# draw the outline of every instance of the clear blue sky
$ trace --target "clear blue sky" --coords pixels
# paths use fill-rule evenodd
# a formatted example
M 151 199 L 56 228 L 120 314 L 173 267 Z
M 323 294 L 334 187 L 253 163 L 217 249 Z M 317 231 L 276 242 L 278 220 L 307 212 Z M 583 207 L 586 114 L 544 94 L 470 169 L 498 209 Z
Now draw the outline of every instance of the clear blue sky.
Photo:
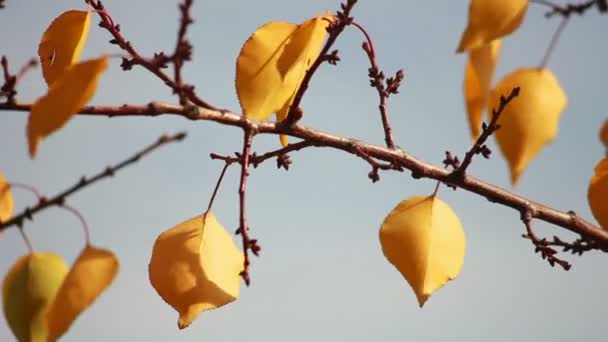
M 68 203 L 82 211 L 91 226 L 93 243 L 113 250 L 120 258 L 122 268 L 113 286 L 75 322 L 63 341 L 234 341 L 247 338 L 252 341 L 441 341 L 546 341 L 578 339 L 602 340 L 605 333 L 608 276 L 606 270 L 608 256 L 597 253 L 569 258 L 575 265 L 570 272 L 550 268 L 520 236 L 524 230 L 515 211 L 495 205 L 467 192 L 442 189 L 441 195 L 461 217 L 469 241 L 462 275 L 435 294 L 421 310 L 408 285 L 382 256 L 377 231 L 386 214 L 403 198 L 431 193 L 434 181 L 415 181 L 407 174 L 381 173 L 381 182 L 373 184 L 366 178 L 370 166 L 350 155 L 326 149 L 308 150 L 292 154 L 294 164 L 290 171 L 277 170 L 272 161 L 252 171 L 248 194 L 249 222 L 262 247 L 262 257 L 253 259 L 251 288 L 243 287 L 240 300 L 218 310 L 203 313 L 187 330 L 177 331 L 177 314 L 158 296 L 148 282 L 147 267 L 153 242 L 160 232 L 204 210 L 222 164 L 207 157 L 210 152 L 228 154 L 241 148 L 241 130 L 171 117 L 110 119 L 78 116 L 61 131 L 43 142 L 36 160 L 29 160 L 24 132 L 27 112 L 2 112 L 0 122 L 0 169 L 9 180 L 32 184 L 49 196 L 68 186 L 84 174 L 90 175 L 155 140 L 160 134 L 188 130 L 189 138 L 182 144 L 169 146 L 115 176 L 70 198 Z M 403 67 L 407 77 L 399 95 L 389 100 L 397 144 L 421 159 L 440 165 L 446 149 L 462 155 L 470 143 L 462 96 L 464 56 L 453 54 L 466 23 L 468 1 L 382 1 L 360 1 L 353 14 L 373 36 L 380 64 L 389 73 Z M 606 18 L 594 13 L 572 19 L 549 64 L 570 97 L 561 121 L 559 137 L 528 166 L 516 191 L 533 199 L 592 218 L 586 202 L 587 185 L 594 166 L 604 153 L 596 134 L 607 113 L 605 100 L 608 77 L 608 47 L 605 42 Z M 320 12 L 338 8 L 338 1 L 222 1 L 194 1 L 194 24 L 188 34 L 195 47 L 193 61 L 186 66 L 186 77 L 204 98 L 217 105 L 239 111 L 234 88 L 234 63 L 241 45 L 256 27 L 270 20 L 300 22 Z M 349 29 L 337 43 L 342 59 L 338 67 L 322 66 L 304 102 L 304 124 L 334 133 L 383 144 L 375 91 L 367 85 L 367 61 L 360 47 L 363 37 Z M 7 9 L 0 11 L 0 54 L 6 54 L 13 66 L 36 55 L 38 40 L 53 17 L 70 8 L 84 8 L 84 1 L 68 0 L 47 1 L 7 0 Z M 145 55 L 173 49 L 178 19 L 177 1 L 109 1 L 104 2 L 128 39 Z M 497 73 L 499 77 L 518 67 L 538 65 L 559 19 L 545 20 L 543 8 L 532 6 L 521 29 L 504 41 Z M 115 58 L 92 103 L 99 104 L 147 103 L 152 100 L 176 102 L 163 83 L 138 67 L 123 73 Z M 39 214 L 25 227 L 37 250 L 59 252 L 71 264 L 84 243 L 80 225 L 70 213 L 55 209 Z M 238 226 L 237 168 L 230 169 L 215 206 L 216 217 L 229 229 Z M 470 170 L 478 178 L 510 188 L 506 164 L 496 149 L 491 160 L 476 160 Z M 26 250 L 15 228 L 0 237 L 0 275 Z M 95 17 L 83 58 L 121 52 L 107 42 L 110 35 L 97 27 Z M 32 102 L 46 90 L 38 69 L 20 83 L 19 101 Z M 265 136 L 255 140 L 254 149 L 261 152 L 278 147 L 278 138 Z M 32 195 L 15 190 L 17 211 L 34 202 Z M 0 342 L 13 338 L 2 316 L 0 320 Z M 538 222 L 538 232 L 549 235 L 563 231 Z

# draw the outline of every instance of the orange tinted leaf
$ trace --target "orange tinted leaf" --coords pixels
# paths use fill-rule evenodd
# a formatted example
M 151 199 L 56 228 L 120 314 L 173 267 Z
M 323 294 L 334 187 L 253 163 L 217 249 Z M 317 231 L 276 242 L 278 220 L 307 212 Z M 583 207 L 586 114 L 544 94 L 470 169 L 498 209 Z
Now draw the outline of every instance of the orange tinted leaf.
M 38 52 L 42 68 L 44 78 L 49 86 L 57 80 L 69 66 L 78 62 L 87 37 L 90 26 L 90 11 L 85 11 L 71 10 L 65 12 L 53 20 L 53 21 L 44 33 L 40 41 Z
M 592 213 L 603 229 L 608 230 L 608 157 L 602 160 L 595 168 L 595 173 L 591 179 L 588 191 L 588 200 Z
M 47 314 L 47 320 L 49 332 L 49 341 L 55 341 L 65 333 L 79 314 L 88 308 L 97 298 L 111 283 L 115 277 L 119 268 L 119 264 L 118 260 L 112 252 L 88 245 L 81 253 L 70 270 L 51 305 Z
M 517 86 L 521 87 L 520 94 L 508 104 L 498 120 L 501 128 L 495 132 L 495 136 L 501 151 L 508 163 L 510 169 L 512 183 L 516 185 L 520 176 L 527 165 L 540 151 L 544 146 L 550 142 L 557 136 L 560 116 L 567 104 L 567 98 L 558 81 L 549 69 L 521 68 L 507 75 L 500 81 L 492 92 L 490 105 L 498 107 L 500 95 L 506 96 L 511 93 L 512 89 Z
M 105 56 L 100 58 L 82 62 L 69 67 L 56 82 L 51 85 L 46 95 L 38 99 L 33 105 L 29 118 L 27 128 L 27 132 L 30 156 L 34 157 L 37 151 L 37 147 L 41 140 L 64 126 L 78 110 L 79 110 L 92 98 L 96 90 L 98 80 L 102 74 L 107 69 L 108 63 L 108 57 Z
M 493 40 L 500 38 L 509 34 L 516 30 L 521 24 L 526 13 L 528 5 L 528 0 L 471 0 L 469 10 L 467 26 L 462 36 L 457 52 L 461 52 L 477 48 L 487 44 Z
M 231 236 L 209 211 L 204 220 L 205 214 L 196 216 L 162 233 L 155 242 L 149 267 L 149 277 L 151 283 L 161 297 L 179 313 L 178 326 L 181 330 L 188 326 L 201 312 L 228 304 L 239 297 L 240 279 L 240 273 L 243 269 L 244 255 L 236 246 Z
M 466 241 L 462 226 L 457 216 L 448 205 L 435 196 L 422 197 L 416 196 L 400 202 L 389 214 L 385 219 L 380 230 L 380 240 L 384 254 L 391 264 L 395 266 L 411 286 L 416 296 L 421 307 L 431 294 L 441 287 L 448 281 L 453 279 L 460 273 L 464 260 Z
M 600 130 L 600 139 L 601 141 L 608 150 L 608 120 L 606 120 L 602 126 L 602 127 Z
M 307 70 L 317 57 L 327 33 L 326 29 L 329 17 L 318 16 L 299 25 L 282 22 L 270 22 L 257 29 L 243 46 L 237 59 L 236 78 L 236 84 L 237 94 L 244 114 L 248 117 L 263 120 L 280 111 L 279 121 L 285 116 L 303 78 Z
M 55 296 L 68 271 L 68 267 L 60 256 L 53 253 L 33 253 L 19 258 L 6 275 L 3 284 L 3 309 L 8 325 L 18 341 L 47 342 L 47 326 L 45 320 L 45 315 L 49 305 Z
M 494 40 L 491 43 L 470 51 L 468 60 L 465 69 L 464 90 L 465 100 L 472 137 L 474 140 L 478 137 L 480 133 L 483 116 L 490 93 L 492 81 L 496 64 L 501 43 L 500 40 Z
M 1 172 L 0 175 L 0 222 L 5 221 L 11 218 L 14 204 L 11 189 Z

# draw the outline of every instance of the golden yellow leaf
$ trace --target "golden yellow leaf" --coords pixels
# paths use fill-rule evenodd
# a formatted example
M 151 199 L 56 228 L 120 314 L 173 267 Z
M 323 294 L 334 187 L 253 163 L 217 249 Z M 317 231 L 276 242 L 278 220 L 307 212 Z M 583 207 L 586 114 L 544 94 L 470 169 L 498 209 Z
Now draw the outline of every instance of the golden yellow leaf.
M 50 87 L 46 95 L 38 99 L 33 105 L 28 121 L 27 132 L 30 156 L 34 157 L 37 151 L 38 145 L 43 138 L 60 129 L 70 120 L 72 116 L 86 104 L 93 96 L 96 90 L 97 82 L 101 75 L 108 68 L 108 57 L 104 56 L 99 58 L 86 61 L 73 65 L 66 70 Z
M 385 219 L 380 229 L 380 240 L 383 252 L 390 263 L 394 265 L 407 281 L 415 293 L 421 307 L 432 293 L 459 274 L 463 264 L 466 245 L 465 235 L 459 219 L 449 206 L 436 196 L 416 196 L 400 202 L 389 214 Z
M 161 297 L 179 313 L 178 326 L 181 330 L 186 327 L 203 311 L 219 307 L 231 302 L 239 297 L 240 273 L 243 269 L 244 255 L 236 246 L 231 236 L 217 220 L 212 213 L 208 212 L 204 221 L 205 214 L 196 216 L 162 233 L 155 242 L 149 267 L 149 277 L 151 283 Z
M 602 126 L 602 127 L 600 130 L 600 139 L 601 141 L 608 150 L 608 120 L 606 120 Z
M 3 282 L 3 309 L 8 325 L 19 342 L 47 342 L 47 328 L 45 318 L 46 311 L 65 277 L 68 271 L 68 267 L 60 256 L 53 253 L 34 253 L 20 257 L 10 269 Z
M 476 139 L 480 133 L 483 116 L 490 93 L 492 81 L 501 44 L 501 40 L 497 39 L 476 49 L 470 51 L 468 60 L 465 69 L 464 90 L 465 100 L 471 132 L 472 138 Z
M 521 24 L 526 13 L 528 5 L 528 0 L 471 0 L 469 10 L 467 26 L 462 36 L 457 52 L 461 52 L 477 48 L 487 44 L 493 40 L 500 38 L 509 34 L 516 30 Z
M 9 185 L 6 181 L 1 172 L 0 175 L 0 222 L 9 220 L 11 218 L 14 204 L 11 190 Z
M 507 75 L 500 81 L 492 92 L 490 106 L 498 107 L 500 95 L 506 96 L 511 93 L 512 89 L 517 86 L 521 87 L 520 94 L 508 104 L 497 122 L 501 127 L 495 134 L 500 149 L 508 163 L 510 170 L 512 183 L 516 185 L 521 174 L 529 162 L 539 153 L 542 148 L 557 136 L 560 116 L 567 104 L 567 98 L 558 81 L 549 69 L 521 68 Z
M 595 173 L 591 179 L 588 190 L 588 200 L 592 213 L 603 229 L 608 230 L 608 157 L 605 157 L 595 168 Z
M 56 17 L 44 33 L 40 41 L 38 51 L 44 78 L 49 86 L 57 80 L 69 66 L 78 62 L 88 34 L 90 26 L 90 11 L 69 10 Z
M 75 262 L 65 279 L 47 313 L 48 335 L 48 341 L 55 341 L 65 333 L 79 314 L 88 308 L 97 298 L 111 283 L 115 277 L 119 268 L 119 264 L 118 260 L 112 252 L 107 250 L 97 248 L 91 245 L 87 245 Z
M 287 114 L 290 105 L 309 67 L 318 56 L 327 33 L 326 29 L 331 19 L 330 14 L 310 19 L 299 25 L 283 22 L 270 22 L 257 29 L 245 43 L 242 48 L 237 59 L 236 74 L 236 90 L 244 114 L 248 117 L 264 121 L 274 113 L 278 115 L 277 121 L 283 120 Z

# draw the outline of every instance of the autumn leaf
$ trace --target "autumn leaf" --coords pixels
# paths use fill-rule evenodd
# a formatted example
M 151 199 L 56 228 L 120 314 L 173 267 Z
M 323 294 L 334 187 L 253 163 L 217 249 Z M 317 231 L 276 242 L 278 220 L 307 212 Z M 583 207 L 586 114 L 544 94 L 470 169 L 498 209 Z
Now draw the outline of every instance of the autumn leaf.
M 236 246 L 231 236 L 217 220 L 212 212 L 194 217 L 162 233 L 155 242 L 149 267 L 149 277 L 152 285 L 161 297 L 179 313 L 178 326 L 181 330 L 187 326 L 203 311 L 219 307 L 231 302 L 239 297 L 240 274 L 243 269 L 244 255 Z
M 606 120 L 602 126 L 602 127 L 600 130 L 600 140 L 608 150 L 608 120 Z
M 40 41 L 38 51 L 44 78 L 49 86 L 61 77 L 64 71 L 73 64 L 78 62 L 82 50 L 86 41 L 90 26 L 90 11 L 69 10 L 56 17 L 44 33 Z
M 87 309 L 112 282 L 118 272 L 119 266 L 118 260 L 112 252 L 89 245 L 87 245 L 77 259 L 67 275 L 48 311 L 46 316 L 49 331 L 48 338 L 49 341 L 55 341 L 65 333 L 80 313 Z
M 522 87 L 519 96 L 509 103 L 500 116 L 498 124 L 502 127 L 496 131 L 495 136 L 501 151 L 508 163 L 511 175 L 511 182 L 516 185 L 523 171 L 530 161 L 537 155 L 544 146 L 552 141 L 557 136 L 560 116 L 567 104 L 567 98 L 558 81 L 549 69 L 521 68 L 507 75 L 497 84 L 491 95 L 490 105 L 498 106 L 500 97 L 510 93 L 514 87 Z
M 19 342 L 47 342 L 46 312 L 56 293 L 68 272 L 68 268 L 63 259 L 54 253 L 33 253 L 19 258 L 6 275 L 3 284 L 3 309 L 8 325 Z
M 489 43 L 494 40 L 505 36 L 516 30 L 521 24 L 526 13 L 528 5 L 528 0 L 471 0 L 469 10 L 467 26 L 462 36 L 457 52 L 461 52 L 478 48 Z
M 450 280 L 454 279 L 460 272 L 464 259 L 466 243 L 464 232 L 460 221 L 451 208 L 436 196 L 416 196 L 400 202 L 389 214 L 385 219 L 380 229 L 380 240 L 383 252 L 390 263 L 394 265 L 407 281 L 415 293 L 421 308 L 430 295 Z
M 12 215 L 13 209 L 14 204 L 11 190 L 9 185 L 6 181 L 1 172 L 0 175 L 0 222 L 6 221 L 10 219 Z
M 464 87 L 465 103 L 466 105 L 472 138 L 475 139 L 479 136 L 485 110 L 490 93 L 494 73 L 501 44 L 501 40 L 495 40 L 487 44 L 470 51 L 465 70 Z
M 99 58 L 86 61 L 74 65 L 68 68 L 50 87 L 46 95 L 38 99 L 33 105 L 28 121 L 27 132 L 30 157 L 36 156 L 38 146 L 42 139 L 54 132 L 62 128 L 71 118 L 80 109 L 92 98 L 96 90 L 98 80 L 102 74 L 107 69 L 108 63 L 108 57 L 104 56 Z
M 592 213 L 603 229 L 608 230 L 608 157 L 599 162 L 595 168 L 595 173 L 591 179 L 588 190 L 588 200 Z
M 270 22 L 257 29 L 242 47 L 237 59 L 236 74 L 236 90 L 244 115 L 259 120 L 265 120 L 273 114 L 277 113 L 277 121 L 285 120 L 292 102 L 307 71 L 318 56 L 320 52 L 327 33 L 326 29 L 332 17 L 328 14 L 324 16 L 318 16 L 299 25 L 283 22 Z M 282 137 L 282 143 L 286 145 L 286 137 Z

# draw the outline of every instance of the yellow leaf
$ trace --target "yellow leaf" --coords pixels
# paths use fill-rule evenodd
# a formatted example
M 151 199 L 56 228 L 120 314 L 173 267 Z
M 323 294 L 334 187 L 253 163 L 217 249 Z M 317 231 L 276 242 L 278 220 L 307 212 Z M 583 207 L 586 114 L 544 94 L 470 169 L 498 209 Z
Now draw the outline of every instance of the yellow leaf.
M 600 131 L 600 139 L 601 141 L 608 150 L 608 120 L 606 120 L 602 126 L 601 130 Z
M 86 61 L 73 65 L 66 70 L 57 81 L 51 85 L 46 95 L 38 99 L 33 105 L 28 121 L 27 132 L 30 156 L 34 157 L 37 151 L 38 145 L 43 138 L 60 129 L 70 120 L 72 116 L 86 104 L 93 96 L 96 90 L 97 82 L 101 75 L 106 69 L 108 65 L 108 56 L 98 58 Z
M 34 253 L 20 257 L 10 269 L 3 282 L 3 309 L 8 325 L 19 342 L 46 342 L 47 334 L 47 328 L 45 320 L 45 316 L 48 306 L 55 296 L 68 271 L 68 267 L 60 256 L 53 253 Z
M 521 68 L 507 75 L 500 81 L 492 92 L 490 105 L 498 107 L 500 95 L 507 96 L 515 86 L 521 87 L 520 94 L 508 104 L 497 122 L 501 127 L 495 134 L 500 149 L 509 164 L 512 184 L 516 185 L 521 174 L 529 162 L 539 153 L 542 148 L 557 136 L 560 116 L 567 104 L 567 98 L 558 81 L 549 69 Z
M 9 220 L 11 218 L 14 204 L 11 189 L 1 172 L 0 175 L 0 222 Z
M 326 29 L 332 16 L 326 15 L 311 19 L 299 25 L 283 22 L 270 22 L 257 29 L 245 43 L 242 48 L 237 59 L 236 74 L 236 90 L 243 112 L 247 117 L 260 120 L 264 120 L 281 110 L 280 121 L 284 118 L 295 95 L 309 67 L 318 56 L 327 33 Z
M 462 36 L 457 52 L 461 52 L 477 48 L 487 44 L 493 40 L 500 38 L 509 34 L 516 30 L 521 24 L 526 13 L 528 5 L 528 0 L 471 0 L 469 9 L 468 20 L 468 24 Z
M 111 283 L 115 277 L 119 268 L 119 264 L 118 260 L 112 252 L 87 245 L 81 253 L 70 270 L 58 292 L 53 302 L 50 306 L 46 317 L 49 331 L 48 336 L 48 341 L 55 341 L 65 333 L 79 314 L 88 308 L 97 298 Z
M 203 311 L 219 307 L 231 302 L 239 297 L 240 273 L 243 269 L 244 255 L 236 246 L 231 236 L 216 219 L 210 211 L 204 220 L 205 214 L 197 216 L 178 225 L 162 233 L 155 242 L 149 267 L 149 277 L 151 283 L 161 297 L 179 313 L 178 326 L 181 330 L 186 327 Z
M 592 213 L 603 229 L 608 230 L 608 157 L 602 160 L 595 168 L 595 173 L 591 179 L 588 190 L 588 200 Z
M 78 62 L 88 34 L 90 26 L 90 11 L 69 10 L 54 19 L 41 38 L 38 51 L 44 78 L 49 86 L 57 80 L 69 66 Z
M 389 214 L 385 219 L 380 229 L 380 240 L 383 252 L 390 263 L 394 265 L 407 281 L 415 293 L 421 307 L 432 293 L 459 274 L 463 264 L 466 245 L 465 235 L 460 221 L 451 208 L 436 196 L 423 197 L 416 196 L 400 202 Z
M 464 90 L 465 100 L 472 137 L 474 140 L 478 137 L 480 133 L 484 110 L 489 97 L 491 86 L 499 51 L 502 42 L 498 39 L 493 41 L 486 45 L 470 51 L 468 60 L 465 69 Z

